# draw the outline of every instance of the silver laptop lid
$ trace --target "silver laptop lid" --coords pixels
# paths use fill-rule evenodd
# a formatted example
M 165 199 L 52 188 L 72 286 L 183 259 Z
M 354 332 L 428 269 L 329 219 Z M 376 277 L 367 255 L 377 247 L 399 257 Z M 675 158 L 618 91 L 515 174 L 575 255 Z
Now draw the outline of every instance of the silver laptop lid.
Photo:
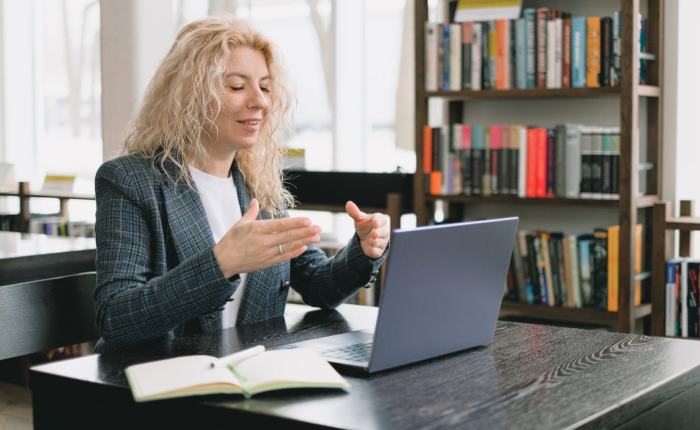
M 395 230 L 393 234 L 371 358 L 368 371 L 375 372 L 489 343 L 493 339 L 518 223 L 518 217 L 422 227 L 412 230 Z

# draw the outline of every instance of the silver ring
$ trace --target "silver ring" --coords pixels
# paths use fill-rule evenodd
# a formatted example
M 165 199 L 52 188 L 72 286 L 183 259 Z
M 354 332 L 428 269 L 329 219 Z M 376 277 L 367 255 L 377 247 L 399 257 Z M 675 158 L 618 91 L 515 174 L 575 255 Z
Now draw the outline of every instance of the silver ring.
M 281 244 L 278 245 L 279 252 L 280 254 L 284 254 L 284 252 L 283 245 Z

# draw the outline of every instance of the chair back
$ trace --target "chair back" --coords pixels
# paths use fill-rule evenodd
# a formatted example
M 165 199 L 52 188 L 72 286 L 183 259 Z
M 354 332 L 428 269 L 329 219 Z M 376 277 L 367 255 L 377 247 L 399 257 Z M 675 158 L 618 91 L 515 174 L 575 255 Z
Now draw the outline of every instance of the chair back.
M 49 349 L 95 340 L 99 338 L 95 323 L 95 312 L 93 297 L 96 280 L 95 271 L 66 276 L 8 285 L 0 286 L 0 360 L 15 357 Z

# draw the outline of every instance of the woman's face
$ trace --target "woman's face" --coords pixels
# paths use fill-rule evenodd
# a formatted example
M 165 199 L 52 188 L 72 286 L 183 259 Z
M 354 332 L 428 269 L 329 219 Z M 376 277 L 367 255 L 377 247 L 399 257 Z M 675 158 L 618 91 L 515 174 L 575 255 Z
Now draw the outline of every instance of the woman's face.
M 227 67 L 227 74 L 224 79 L 224 92 L 222 109 L 215 122 L 218 127 L 218 134 L 214 142 L 213 150 L 221 155 L 252 147 L 257 141 L 263 118 L 267 115 L 271 100 L 269 71 L 263 54 L 259 51 L 244 47 L 240 47 L 232 50 Z

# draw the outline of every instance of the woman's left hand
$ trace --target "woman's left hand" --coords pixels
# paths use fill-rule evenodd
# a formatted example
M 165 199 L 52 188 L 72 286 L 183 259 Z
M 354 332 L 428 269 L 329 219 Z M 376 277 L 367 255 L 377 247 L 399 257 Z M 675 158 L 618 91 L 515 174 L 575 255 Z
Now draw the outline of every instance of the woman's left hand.
M 355 229 L 359 237 L 362 250 L 369 257 L 374 259 L 380 257 L 384 252 L 389 242 L 390 232 L 387 217 L 381 213 L 367 214 L 363 212 L 353 202 L 349 201 L 346 204 L 346 210 L 348 214 L 354 221 Z

